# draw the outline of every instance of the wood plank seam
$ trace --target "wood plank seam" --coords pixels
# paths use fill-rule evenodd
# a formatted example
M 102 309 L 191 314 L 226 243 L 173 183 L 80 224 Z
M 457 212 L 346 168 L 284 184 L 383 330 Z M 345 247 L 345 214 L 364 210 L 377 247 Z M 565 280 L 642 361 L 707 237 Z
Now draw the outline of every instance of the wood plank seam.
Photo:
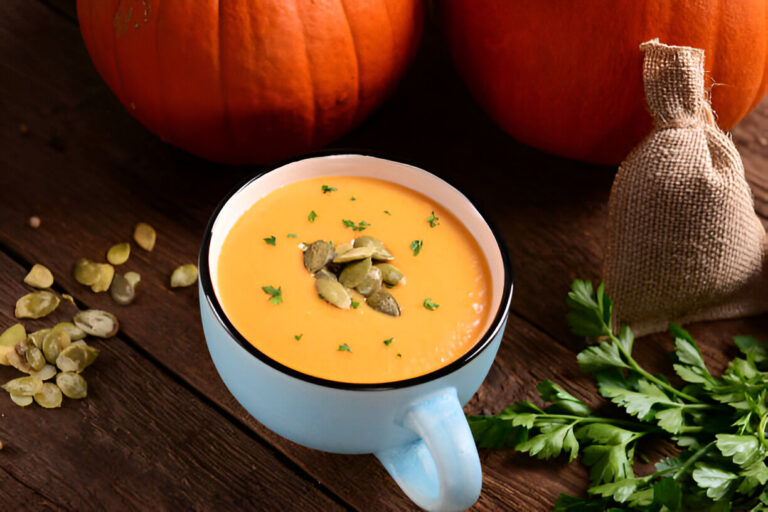
M 55 505 L 62 510 L 72 510 L 63 506 L 55 500 L 38 489 L 33 488 L 17 477 L 10 471 L 6 468 L 0 466 L 0 470 L 25 488 L 46 500 Z

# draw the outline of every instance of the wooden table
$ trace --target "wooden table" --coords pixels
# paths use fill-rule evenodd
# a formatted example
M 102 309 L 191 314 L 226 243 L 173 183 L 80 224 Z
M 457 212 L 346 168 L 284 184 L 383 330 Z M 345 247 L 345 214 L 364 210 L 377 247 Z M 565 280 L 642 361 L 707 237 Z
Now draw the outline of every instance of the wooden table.
M 204 226 L 217 201 L 238 182 L 260 170 L 254 167 L 230 168 L 199 160 L 156 139 L 125 112 L 93 68 L 79 35 L 73 0 L 2 0 L 0 8 L 0 329 L 12 325 L 15 300 L 27 291 L 21 279 L 36 261 L 53 269 L 59 291 L 73 294 L 83 305 L 116 311 L 122 323 L 118 337 L 93 343 L 102 351 L 98 362 L 85 373 L 90 383 L 89 397 L 82 401 L 66 400 L 61 409 L 19 408 L 0 393 L 0 504 L 1 509 L 148 510 L 274 509 L 279 510 L 408 510 L 414 508 L 372 456 L 336 456 L 300 447 L 273 434 L 247 414 L 226 390 L 211 363 L 200 328 L 196 288 L 171 291 L 166 283 L 173 267 L 195 261 Z M 605 238 L 606 203 L 615 169 L 588 165 L 547 155 L 520 144 L 501 132 L 472 100 L 453 69 L 434 29 L 429 27 L 418 58 L 396 93 L 378 112 L 336 146 L 375 150 L 412 162 L 449 179 L 478 202 L 504 234 L 517 271 L 513 309 L 499 354 L 486 382 L 465 409 L 470 413 L 496 413 L 513 400 L 534 399 L 536 382 L 550 377 L 593 405 L 599 403 L 592 382 L 580 374 L 574 358 L 585 342 L 567 332 L 564 298 L 573 277 L 598 279 Z M 584 468 L 559 461 L 542 462 L 509 451 L 483 452 L 484 489 L 475 510 L 548 510 L 560 492 L 583 494 L 587 483 Z M 128 266 L 143 276 L 137 300 L 129 307 L 117 307 L 106 294 L 94 294 L 72 280 L 71 267 L 80 256 L 99 260 L 112 243 L 129 240 L 136 221 L 150 222 L 159 232 L 155 252 L 134 251 Z M 733 130 L 755 194 L 758 213 L 768 220 L 768 101 Z M 708 362 L 718 372 L 734 353 L 729 336 L 745 332 L 768 340 L 768 316 L 692 326 Z M 666 335 L 642 339 L 641 361 L 658 371 L 671 371 L 666 354 L 672 343 Z M 0 382 L 19 375 L 13 368 L 0 367 Z M 73 311 L 62 306 L 52 320 L 68 320 Z M 43 219 L 39 229 L 31 230 L 26 220 L 33 214 Z M 50 320 L 25 322 L 30 330 L 50 325 Z

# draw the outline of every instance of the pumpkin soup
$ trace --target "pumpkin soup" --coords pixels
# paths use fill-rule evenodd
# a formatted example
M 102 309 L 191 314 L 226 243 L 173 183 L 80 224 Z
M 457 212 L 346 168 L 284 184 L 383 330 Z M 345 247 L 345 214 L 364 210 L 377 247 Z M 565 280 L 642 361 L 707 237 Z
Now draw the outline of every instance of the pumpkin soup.
M 331 380 L 354 383 L 382 383 L 420 376 L 452 363 L 469 350 L 486 330 L 490 314 L 491 284 L 489 268 L 480 247 L 461 222 L 439 204 L 417 192 L 394 183 L 365 177 L 334 176 L 309 179 L 284 186 L 265 195 L 240 217 L 226 237 L 218 261 L 218 295 L 227 316 L 245 338 L 267 356 L 302 373 Z

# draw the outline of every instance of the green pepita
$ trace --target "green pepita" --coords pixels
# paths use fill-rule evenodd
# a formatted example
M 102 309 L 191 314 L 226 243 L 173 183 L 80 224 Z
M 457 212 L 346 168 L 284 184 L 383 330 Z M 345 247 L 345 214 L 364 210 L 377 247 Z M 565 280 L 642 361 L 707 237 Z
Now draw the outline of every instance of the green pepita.
M 400 315 L 400 308 L 395 298 L 387 291 L 383 289 L 379 289 L 367 298 L 367 304 L 375 310 L 388 315 L 396 317 Z
M 30 376 L 34 376 L 39 378 L 44 381 L 52 378 L 57 375 L 57 370 L 55 366 L 51 364 L 45 364 L 40 370 L 36 371 L 30 373 Z
M 124 278 L 129 282 L 131 286 L 135 289 L 135 288 L 141 280 L 141 276 L 137 272 L 131 271 L 124 273 Z
M 26 354 L 26 358 L 27 362 L 33 371 L 38 371 L 42 369 L 46 364 L 46 360 L 41 350 L 32 344 L 30 343 L 27 347 Z
M 23 407 L 30 405 L 33 401 L 33 397 L 31 396 L 19 395 L 14 393 L 10 393 L 11 400 L 17 405 Z
M 371 258 L 374 252 L 375 252 L 375 248 L 371 246 L 361 247 L 353 248 L 339 255 L 333 259 L 333 263 L 344 263 Z
M 340 244 L 335 247 L 336 254 L 339 255 L 346 253 L 354 247 L 352 242 L 345 242 Z
M 186 264 L 176 268 L 173 272 L 170 279 L 170 285 L 172 288 L 181 287 L 185 287 L 193 285 L 197 281 L 198 275 L 198 268 L 193 264 Z
M 102 338 L 109 338 L 113 336 L 118 332 L 119 326 L 117 318 L 112 314 L 105 311 L 92 309 L 78 312 L 74 318 L 74 324 L 88 334 Z
M 109 263 L 113 265 L 120 265 L 125 263 L 129 259 L 130 253 L 130 244 L 126 242 L 114 245 L 109 249 L 107 253 L 106 258 Z
M 383 261 L 388 261 L 394 259 L 394 256 L 389 252 L 381 241 L 369 236 L 362 236 L 354 240 L 354 247 L 364 247 L 371 246 L 375 249 L 372 255 L 373 259 Z
M 16 349 L 7 352 L 6 357 L 8 362 L 10 366 L 12 366 L 23 373 L 29 374 L 32 370 L 32 369 L 26 359 L 26 354 L 20 355 Z M 15 346 L 18 347 L 19 345 Z
M 345 287 L 338 282 L 330 279 L 317 279 L 315 283 L 318 292 L 323 299 L 334 306 L 343 309 L 349 309 L 351 305 L 351 298 Z
M 383 282 L 393 286 L 401 282 L 404 276 L 402 272 L 398 268 L 391 264 L 387 263 L 381 263 L 376 265 L 375 265 L 381 272 Z
M 61 406 L 62 400 L 62 393 L 58 386 L 53 383 L 47 382 L 42 385 L 42 389 L 34 395 L 35 402 L 42 407 L 47 408 L 57 408 Z
M 38 348 L 42 349 L 43 341 L 45 337 L 52 329 L 43 329 L 30 333 L 27 337 L 27 339 Z
M 24 340 L 27 336 L 26 331 L 24 327 L 21 323 L 17 323 L 6 329 L 0 336 L 0 346 L 9 346 L 13 347 L 18 343 Z
M 315 278 L 320 279 L 330 279 L 335 281 L 338 280 L 337 275 L 332 272 L 325 267 L 316 272 L 315 274 Z
M 359 285 L 364 279 L 372 266 L 372 262 L 370 258 L 367 258 L 360 261 L 348 264 L 342 271 L 339 276 L 339 282 L 343 285 L 349 288 L 353 288 Z
M 11 364 L 8 360 L 8 354 L 12 352 L 15 353 L 14 347 L 5 346 L 0 344 L 0 365 L 8 366 Z
M 51 364 L 55 364 L 59 354 L 64 349 L 71 345 L 71 340 L 66 331 L 60 330 L 61 331 L 52 330 L 43 340 L 42 352 L 46 360 Z
M 381 271 L 377 267 L 373 266 L 368 271 L 363 280 L 356 286 L 356 290 L 364 296 L 367 297 L 382 287 L 382 276 Z
M 24 279 L 24 284 L 38 288 L 48 288 L 53 285 L 54 279 L 50 270 L 46 267 L 39 264 L 35 264 Z
M 73 271 L 73 275 L 76 281 L 81 284 L 87 286 L 91 286 L 95 284 L 99 278 L 100 274 L 99 264 L 98 264 L 86 259 L 82 258 L 76 262 Z
M 56 383 L 65 396 L 72 399 L 81 399 L 87 397 L 87 382 L 80 374 L 71 372 L 60 372 L 56 377 Z
M 140 221 L 135 227 L 133 236 L 136 243 L 143 249 L 149 252 L 153 251 L 156 241 L 156 230 L 150 225 Z
M 318 240 L 307 246 L 307 247 L 303 254 L 304 267 L 313 274 L 321 269 L 334 258 L 335 254 L 334 250 L 330 243 L 323 240 Z
M 1 386 L 7 392 L 22 396 L 32 396 L 41 391 L 44 382 L 39 377 L 29 376 L 25 376 L 14 379 Z
M 56 360 L 56 365 L 62 372 L 80 372 L 95 361 L 99 353 L 98 349 L 85 345 L 71 345 L 61 351 Z
M 22 297 L 17 301 L 15 309 L 15 316 L 18 318 L 27 318 L 36 319 L 41 318 L 51 313 L 58 307 L 60 300 L 55 294 L 47 291 L 37 291 L 28 294 Z
M 69 335 L 70 340 L 74 341 L 83 339 L 86 337 L 86 333 L 83 330 L 76 326 L 71 322 L 60 322 L 53 327 L 53 330 L 64 331 Z
M 120 305 L 127 305 L 134 301 L 135 295 L 135 290 L 133 286 L 123 275 L 116 274 L 110 287 L 110 295 L 115 302 Z
M 95 293 L 105 292 L 109 289 L 115 274 L 115 269 L 111 264 L 107 263 L 97 263 L 99 274 L 97 280 L 91 286 L 91 290 Z

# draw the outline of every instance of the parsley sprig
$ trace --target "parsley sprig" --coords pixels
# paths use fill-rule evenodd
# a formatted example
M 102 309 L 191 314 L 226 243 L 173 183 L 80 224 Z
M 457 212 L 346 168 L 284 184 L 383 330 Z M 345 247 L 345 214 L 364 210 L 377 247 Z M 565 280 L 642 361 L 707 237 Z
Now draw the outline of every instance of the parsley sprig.
M 365 221 L 360 221 L 357 225 L 351 220 L 344 219 L 342 222 L 344 226 L 350 228 L 354 231 L 363 231 L 372 224 Z
M 574 333 L 598 341 L 576 356 L 581 369 L 596 379 L 599 392 L 623 412 L 620 417 L 598 415 L 583 402 L 549 380 L 543 382 L 537 387 L 544 407 L 528 402 L 518 402 L 496 415 L 467 417 L 478 447 L 489 448 L 509 447 L 545 459 L 566 454 L 571 462 L 581 453 L 581 462 L 590 468 L 590 486 L 587 499 L 561 495 L 555 506 L 555 512 L 625 510 L 635 512 L 672 512 L 684 510 L 720 511 L 735 510 L 768 511 L 768 441 L 764 433 L 768 423 L 768 345 L 751 337 L 739 336 L 734 340 L 744 357 L 736 357 L 721 377 L 715 377 L 708 370 L 695 341 L 688 332 L 674 324 L 669 327 L 675 344 L 673 369 L 685 385 L 676 388 L 665 377 L 652 374 L 640 366 L 632 356 L 634 336 L 630 328 L 623 326 L 616 335 L 611 324 L 612 304 L 602 285 L 595 290 L 589 282 L 576 280 L 566 300 L 570 308 L 567 319 Z M 682 450 L 677 457 L 666 458 L 656 463 L 654 473 L 637 477 L 633 470 L 637 441 L 651 434 L 666 436 Z
M 269 301 L 275 305 L 281 304 L 283 302 L 283 298 L 282 294 L 281 287 L 275 288 L 270 285 L 266 286 L 262 286 L 262 290 L 267 294 L 270 295 Z

